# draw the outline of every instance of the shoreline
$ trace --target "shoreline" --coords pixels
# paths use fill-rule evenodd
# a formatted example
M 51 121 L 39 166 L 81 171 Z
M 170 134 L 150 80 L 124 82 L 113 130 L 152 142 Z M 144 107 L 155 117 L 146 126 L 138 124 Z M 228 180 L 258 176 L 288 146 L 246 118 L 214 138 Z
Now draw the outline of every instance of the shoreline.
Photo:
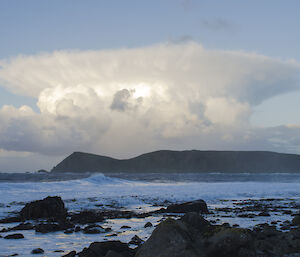
M 28 220 L 24 223 L 16 222 L 8 224 L 0 223 L 0 235 L 4 237 L 10 234 L 23 233 L 27 240 L 37 241 L 32 246 L 37 244 L 39 240 L 34 238 L 44 237 L 44 240 L 49 240 L 54 244 L 58 243 L 58 238 L 64 238 L 69 243 L 73 240 L 77 246 L 72 249 L 70 244 L 69 249 L 63 248 L 61 249 L 53 249 L 49 256 L 61 256 L 62 253 L 67 253 L 67 250 L 78 251 L 89 245 L 92 241 L 102 241 L 119 240 L 127 244 L 136 235 L 142 240 L 147 240 L 154 229 L 157 225 L 168 218 L 180 219 L 185 213 L 172 213 L 158 211 L 162 208 L 165 208 L 173 203 L 167 202 L 163 206 L 153 202 L 152 208 L 157 209 L 150 212 L 142 212 L 138 213 L 112 205 L 110 209 L 104 208 L 85 210 L 81 212 L 68 212 L 68 216 L 70 220 L 77 215 L 84 217 L 91 216 L 92 220 L 79 221 L 76 226 L 81 228 L 75 232 L 75 228 L 57 227 L 52 231 L 54 227 L 48 227 L 49 231 L 45 227 L 43 232 L 37 232 L 37 228 L 43 226 L 40 224 L 49 223 L 49 219 Z M 291 224 L 292 219 L 300 214 L 300 206 L 295 199 L 255 199 L 241 200 L 234 199 L 230 200 L 223 200 L 226 207 L 208 206 L 209 214 L 202 214 L 212 225 L 236 228 L 241 227 L 254 230 L 253 228 L 270 226 L 277 231 L 281 233 L 286 233 L 295 228 Z M 241 221 L 244 220 L 250 225 L 249 221 L 258 219 L 260 225 L 244 226 L 234 222 L 237 218 Z M 96 213 L 101 214 L 101 221 L 97 221 L 97 217 Z M 153 225 L 146 228 L 143 227 L 149 222 Z M 86 231 L 87 228 L 96 230 L 90 233 Z M 14 241 L 0 238 L 1 242 Z M 54 219 L 50 223 L 56 223 Z M 23 230 L 17 230 L 23 226 Z M 85 243 L 81 241 L 85 237 Z M 60 250 L 65 252 L 53 252 Z M 9 252 L 9 254 L 13 254 L 17 252 Z M 50 250 L 43 247 L 46 251 Z M 101 230 L 96 232 L 97 228 Z M 6 232 L 3 228 L 7 228 Z M 39 244 L 43 244 L 41 240 Z

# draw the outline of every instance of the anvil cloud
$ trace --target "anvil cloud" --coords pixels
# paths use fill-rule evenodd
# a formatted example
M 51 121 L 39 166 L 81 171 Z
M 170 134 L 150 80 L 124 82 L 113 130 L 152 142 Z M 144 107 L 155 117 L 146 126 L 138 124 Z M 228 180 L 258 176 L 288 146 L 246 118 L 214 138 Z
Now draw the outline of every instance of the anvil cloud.
M 300 66 L 294 61 L 285 61 L 257 54 L 240 51 L 230 51 L 207 49 L 195 42 L 187 42 L 179 44 L 160 44 L 141 48 L 91 51 L 60 51 L 29 56 L 18 56 L 0 61 L 0 83 L 13 93 L 30 96 L 36 99 L 39 112 L 35 111 L 28 106 L 17 108 L 13 106 L 2 106 L 0 110 L 0 148 L 3 153 L 7 151 L 36 153 L 50 155 L 60 155 L 80 150 L 122 157 L 131 156 L 135 154 L 162 148 L 173 149 L 251 149 L 299 152 L 300 126 L 284 126 L 269 128 L 255 128 L 248 122 L 254 107 L 274 96 L 298 90 L 300 86 L 299 74 Z

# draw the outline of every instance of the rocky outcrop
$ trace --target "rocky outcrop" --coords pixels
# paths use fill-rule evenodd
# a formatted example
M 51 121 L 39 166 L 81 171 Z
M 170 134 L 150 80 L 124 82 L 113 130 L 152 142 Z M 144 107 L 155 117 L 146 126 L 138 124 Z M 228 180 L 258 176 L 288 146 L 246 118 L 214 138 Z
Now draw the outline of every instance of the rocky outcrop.
M 184 173 L 191 172 L 249 172 L 257 173 L 262 172 L 280 172 L 284 173 L 299 172 L 300 162 L 300 155 L 260 151 L 199 151 L 195 150 L 187 151 L 174 151 L 163 150 L 149 153 L 148 153 L 129 159 L 119 160 L 114 158 L 79 152 L 74 152 L 53 168 L 51 172 L 68 172 L 73 173 L 100 172 L 104 173 L 121 172 L 134 172 L 138 173 L 155 172 L 180 172 Z
M 277 256 L 298 256 L 300 249 L 300 229 L 292 229 L 287 233 L 282 232 L 277 230 L 275 226 L 271 226 L 267 224 L 258 226 L 251 230 L 242 228 L 230 227 L 229 224 L 219 225 L 212 225 L 197 213 L 186 213 L 180 220 L 168 219 L 160 223 L 149 238 L 137 251 L 136 257 L 164 257 L 168 256 L 177 257 L 254 257 L 258 256 L 262 257 Z
M 67 212 L 65 208 L 64 203 L 61 198 L 62 197 L 54 196 L 55 197 L 48 196 L 48 197 L 44 199 L 31 202 L 26 204 L 24 208 L 20 211 L 20 217 L 24 220 L 34 219 L 45 218 L 57 218 L 64 219 L 66 216 Z

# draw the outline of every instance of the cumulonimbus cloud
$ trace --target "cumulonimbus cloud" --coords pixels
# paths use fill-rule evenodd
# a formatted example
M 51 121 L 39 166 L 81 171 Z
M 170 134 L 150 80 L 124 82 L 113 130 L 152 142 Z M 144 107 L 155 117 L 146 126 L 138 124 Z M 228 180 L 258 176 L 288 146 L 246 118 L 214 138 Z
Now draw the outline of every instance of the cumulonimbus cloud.
M 279 143 L 264 130 L 254 128 L 248 123 L 252 108 L 273 96 L 299 89 L 299 64 L 293 61 L 284 61 L 253 53 L 207 49 L 195 42 L 187 42 L 180 44 L 161 44 L 142 48 L 92 51 L 60 51 L 29 56 L 20 56 L 0 61 L 0 84 L 16 94 L 28 95 L 36 98 L 40 112 L 36 112 L 27 106 L 16 108 L 12 106 L 3 106 L 0 110 L 0 148 L 5 150 L 31 152 L 50 154 L 60 154 L 78 150 L 90 151 L 117 155 L 132 154 L 160 148 L 205 148 L 215 149 L 260 148 L 275 150 Z M 286 143 L 286 149 L 293 147 L 287 139 L 287 133 L 282 137 L 281 148 Z M 277 133 L 283 129 L 276 128 Z

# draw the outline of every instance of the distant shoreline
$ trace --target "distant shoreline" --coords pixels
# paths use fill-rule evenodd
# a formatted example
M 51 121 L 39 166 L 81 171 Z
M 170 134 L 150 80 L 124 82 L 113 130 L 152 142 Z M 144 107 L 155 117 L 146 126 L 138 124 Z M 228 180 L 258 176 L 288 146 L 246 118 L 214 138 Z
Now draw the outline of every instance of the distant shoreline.
M 190 172 L 201 173 L 214 172 L 237 173 L 300 173 L 300 155 L 280 153 L 264 151 L 203 151 L 195 150 L 179 151 L 161 150 L 140 155 L 133 158 L 120 160 L 110 157 L 87 153 L 79 152 L 74 152 L 54 167 L 50 172 L 59 173 L 64 173 L 68 172 L 77 173 L 93 172 L 108 173 L 126 172 L 131 173 L 153 173 L 157 172 L 170 173 L 185 173 Z

